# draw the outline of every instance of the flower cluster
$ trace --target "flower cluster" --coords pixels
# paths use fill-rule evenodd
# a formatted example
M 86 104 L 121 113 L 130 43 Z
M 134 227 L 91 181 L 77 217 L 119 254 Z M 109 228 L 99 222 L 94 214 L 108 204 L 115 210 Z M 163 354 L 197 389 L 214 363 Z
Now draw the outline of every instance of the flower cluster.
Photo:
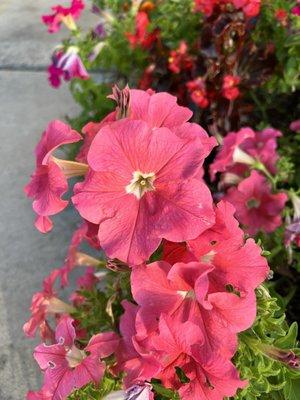
M 220 171 L 224 176 L 236 174 L 240 182 L 237 188 L 231 187 L 223 200 L 214 205 L 210 191 L 203 178 L 203 163 L 216 145 L 216 140 L 195 123 L 188 122 L 192 115 L 190 109 L 177 105 L 177 99 L 168 93 L 114 88 L 111 97 L 116 103 L 116 109 L 100 122 L 89 122 L 80 134 L 60 121 L 50 122 L 36 149 L 36 170 L 26 188 L 26 194 L 34 199 L 33 208 L 38 215 L 36 227 L 44 233 L 52 228 L 50 216 L 63 210 L 69 202 L 62 198 L 67 189 L 67 177 L 82 177 L 73 187 L 72 203 L 84 220 L 73 235 L 66 259 L 62 267 L 54 270 L 44 281 L 43 290 L 33 295 L 30 320 L 24 325 L 24 333 L 32 338 L 38 329 L 43 343 L 35 348 L 34 356 L 43 372 L 44 382 L 41 391 L 28 393 L 28 400 L 39 399 L 60 400 L 87 385 L 104 385 L 108 375 L 125 388 L 121 399 L 154 399 L 156 381 L 185 400 L 202 399 L 220 400 L 234 396 L 249 385 L 246 375 L 242 379 L 232 360 L 238 349 L 238 335 L 253 326 L 257 312 L 255 291 L 268 276 L 269 268 L 260 248 L 252 238 L 246 240 L 234 214 L 251 230 L 254 222 L 259 228 L 272 229 L 278 224 L 280 211 L 286 199 L 284 194 L 272 194 L 263 177 L 256 170 L 246 179 L 250 163 L 243 163 L 240 156 L 276 171 L 276 139 L 281 133 L 272 129 L 256 132 L 248 128 L 227 135 L 210 170 L 212 179 Z M 108 297 L 101 292 L 106 317 L 100 320 L 102 326 L 83 322 L 96 305 L 87 299 L 98 291 L 98 282 L 106 283 L 112 271 L 114 275 L 112 283 L 117 292 Z M 75 267 L 86 267 L 85 272 L 77 281 L 77 290 L 70 295 L 70 304 L 62 300 L 54 286 L 59 279 L 62 287 L 69 285 L 69 275 Z M 58 159 L 52 153 L 62 145 L 71 144 L 84 139 L 76 161 Z M 105 254 L 106 259 L 97 258 L 79 250 L 83 241 Z M 125 290 L 115 274 L 130 274 Z M 242 214 L 241 205 L 249 207 L 250 216 Z M 261 217 L 254 216 L 254 209 Z M 251 223 L 243 221 L 246 216 Z

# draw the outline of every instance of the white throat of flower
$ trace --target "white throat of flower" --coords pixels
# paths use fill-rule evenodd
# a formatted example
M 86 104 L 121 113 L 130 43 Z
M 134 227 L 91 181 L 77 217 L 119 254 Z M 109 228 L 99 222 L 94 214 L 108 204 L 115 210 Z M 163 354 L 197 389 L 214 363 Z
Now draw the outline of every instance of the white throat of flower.
M 68 364 L 70 368 L 74 368 L 79 365 L 80 365 L 83 360 L 86 356 L 86 353 L 82 350 L 78 349 L 74 344 L 68 351 L 66 355 L 66 358 L 68 362 Z
M 233 154 L 233 161 L 236 163 L 241 163 L 249 165 L 254 165 L 256 160 L 237 146 L 234 151 Z
M 133 194 L 139 199 L 143 198 L 142 197 L 146 192 L 155 190 L 154 183 L 155 178 L 155 174 L 152 172 L 148 173 L 144 173 L 139 171 L 134 171 L 133 173 L 133 177 L 129 184 L 125 187 L 126 192 L 129 194 Z

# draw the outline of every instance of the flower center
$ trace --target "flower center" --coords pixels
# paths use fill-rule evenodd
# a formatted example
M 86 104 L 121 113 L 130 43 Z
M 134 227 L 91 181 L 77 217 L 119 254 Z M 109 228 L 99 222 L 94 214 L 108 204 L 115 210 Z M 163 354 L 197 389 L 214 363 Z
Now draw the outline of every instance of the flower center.
M 134 171 L 133 173 L 133 177 L 129 184 L 125 188 L 127 193 L 130 194 L 134 194 L 139 200 L 146 192 L 155 190 L 154 184 L 153 184 L 155 179 L 155 175 L 153 172 L 149 173 L 143 173 L 139 171 Z
M 81 364 L 81 363 L 86 356 L 86 353 L 75 346 L 73 345 L 67 353 L 66 356 L 66 358 L 68 362 L 70 368 L 74 368 Z
M 260 206 L 260 201 L 254 198 L 252 198 L 248 200 L 247 203 L 247 207 L 248 209 L 257 208 Z

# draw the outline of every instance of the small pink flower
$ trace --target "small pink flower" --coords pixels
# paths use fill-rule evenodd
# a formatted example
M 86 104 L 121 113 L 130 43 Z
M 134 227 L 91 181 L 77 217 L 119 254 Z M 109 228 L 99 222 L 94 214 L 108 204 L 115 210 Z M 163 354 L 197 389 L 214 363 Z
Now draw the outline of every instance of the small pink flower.
M 105 365 L 100 358 L 106 358 L 114 352 L 118 345 L 119 340 L 117 335 L 113 332 L 107 332 L 94 335 L 90 340 L 86 348 L 82 350 L 75 345 L 76 336 L 73 321 L 70 317 L 62 317 L 57 326 L 55 334 L 56 344 L 48 346 L 44 344 L 37 346 L 34 352 L 34 356 L 41 369 L 44 371 L 44 388 L 52 394 L 52 400 L 57 400 L 66 399 L 69 394 L 74 390 L 80 388 L 90 382 L 97 384 L 102 378 L 105 371 Z
M 291 130 L 296 132 L 300 132 L 300 119 L 298 120 L 296 120 L 291 123 L 289 127 L 290 129 Z M 299 4 L 299 8 L 300 10 L 300 6 Z M 300 16 L 300 13 L 299 14 Z
M 261 0 L 232 0 L 233 3 L 236 8 L 239 9 L 241 8 L 246 16 L 249 17 L 253 17 L 257 16 L 260 12 L 261 2 Z
M 297 0 L 297 4 L 293 7 L 291 11 L 293 15 L 300 16 L 300 0 Z
M 200 77 L 196 79 L 188 82 L 187 81 L 186 85 L 191 98 L 195 104 L 199 106 L 201 108 L 207 108 L 209 104 L 208 94 L 206 88 L 204 80 Z
M 287 200 L 287 195 L 283 192 L 275 194 L 272 194 L 270 186 L 265 178 L 256 171 L 252 171 L 250 176 L 242 181 L 239 185 L 228 190 L 225 199 L 232 203 L 236 210 L 235 214 L 238 220 L 244 225 L 246 230 L 250 235 L 254 235 L 260 230 L 267 232 L 272 232 L 281 225 L 282 221 L 281 217 L 281 213 Z
M 29 337 L 34 337 L 37 329 L 40 328 L 40 333 L 43 340 L 48 340 L 52 341 L 53 337 L 52 331 L 46 320 L 46 316 L 49 314 L 68 313 L 73 311 L 73 308 L 56 297 L 57 295 L 53 287 L 54 287 L 55 282 L 60 273 L 60 269 L 54 269 L 48 277 L 44 279 L 43 284 L 43 291 L 35 293 L 32 299 L 32 303 L 30 308 L 31 314 L 31 318 L 24 324 L 23 329 L 25 334 Z
M 168 66 L 168 67 L 172 72 L 177 74 L 183 71 L 191 69 L 193 65 L 193 61 L 192 57 L 188 54 L 188 47 L 185 41 L 181 41 L 178 49 L 177 50 L 173 50 L 170 52 L 170 56 L 168 60 L 169 65 Z
M 222 94 L 226 99 L 231 100 L 235 100 L 240 94 L 240 92 L 238 86 L 241 80 L 239 76 L 227 75 L 224 77 L 222 89 Z
M 254 131 L 250 128 L 246 127 L 241 129 L 237 132 L 231 132 L 227 134 L 214 161 L 210 166 L 210 176 L 213 181 L 217 172 L 224 172 L 243 177 L 245 172 L 249 171 L 249 166 L 254 165 L 257 161 L 263 164 L 271 173 L 276 174 L 276 164 L 278 159 L 277 146 L 277 138 L 281 136 L 281 132 L 272 128 L 266 128 L 261 131 Z
M 88 161 L 91 169 L 84 182 L 76 184 L 73 202 L 82 217 L 95 224 L 99 224 L 99 240 L 102 247 L 110 258 L 116 258 L 132 264 L 138 264 L 147 259 L 158 246 L 163 237 L 173 241 L 180 241 L 195 237 L 213 223 L 213 214 L 210 194 L 204 183 L 196 178 L 209 145 L 193 134 L 192 126 L 181 133 L 178 129 L 176 134 L 168 128 L 151 129 L 144 121 L 122 119 L 101 129 L 92 143 L 88 156 Z
M 240 152 L 240 146 L 246 139 L 255 137 L 255 132 L 250 128 L 243 128 L 237 132 L 231 132 L 226 135 L 223 140 L 222 144 L 216 157 L 214 161 L 210 166 L 210 176 L 212 181 L 215 180 L 216 172 L 224 172 L 233 167 L 237 163 L 243 163 L 247 165 L 253 162 L 250 157 Z
M 78 142 L 81 138 L 80 134 L 73 130 L 66 124 L 58 120 L 54 120 L 48 124 L 47 128 L 37 146 L 35 151 L 36 155 L 36 169 L 31 178 L 30 182 L 25 186 L 24 190 L 27 196 L 33 198 L 33 209 L 38 216 L 35 225 L 43 234 L 52 229 L 52 223 L 49 216 L 56 214 L 63 210 L 67 206 L 68 201 L 62 199 L 63 194 L 66 193 L 68 186 L 66 177 L 76 176 L 76 174 L 83 174 L 85 169 L 84 164 L 78 164 L 54 158 L 52 154 L 57 148 L 65 144 Z
M 275 15 L 276 19 L 284 26 L 286 26 L 288 21 L 288 12 L 284 9 L 280 8 L 276 10 Z
M 81 13 L 85 6 L 83 0 L 72 0 L 71 7 L 64 7 L 60 5 L 54 6 L 53 5 L 52 9 L 54 13 L 49 15 L 42 16 L 42 20 L 44 24 L 48 26 L 48 32 L 53 33 L 57 32 L 60 28 L 62 22 L 65 23 L 68 28 L 72 30 L 76 29 L 76 25 L 75 25 L 74 21 L 80 17 Z
M 69 81 L 75 78 L 84 80 L 89 79 L 89 75 L 78 53 L 78 48 L 74 47 L 69 47 L 65 53 L 61 52 L 55 53 L 52 58 L 52 64 L 48 68 L 48 78 L 50 83 L 54 88 L 58 88 L 60 86 L 62 77 L 65 81 Z

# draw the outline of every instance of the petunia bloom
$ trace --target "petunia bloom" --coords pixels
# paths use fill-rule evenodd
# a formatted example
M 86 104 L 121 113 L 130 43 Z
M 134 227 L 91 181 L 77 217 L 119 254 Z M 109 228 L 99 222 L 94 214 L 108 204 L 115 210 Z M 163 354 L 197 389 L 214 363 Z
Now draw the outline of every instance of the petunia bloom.
M 89 75 L 78 53 L 79 49 L 74 46 L 70 46 L 65 53 L 61 51 L 55 53 L 52 57 L 52 62 L 48 69 L 48 79 L 50 83 L 54 88 L 58 88 L 61 84 L 61 80 L 69 81 L 75 78 L 84 80 L 89 79 Z
M 292 14 L 298 16 L 300 16 L 300 1 L 298 0 L 297 0 L 297 4 L 291 9 Z
M 260 131 L 253 131 L 250 127 L 245 127 L 236 132 L 231 132 L 227 134 L 214 161 L 210 166 L 210 176 L 213 181 L 217 172 L 225 172 L 243 177 L 245 173 L 249 171 L 249 166 L 253 166 L 258 162 L 264 165 L 268 171 L 274 174 L 276 173 L 276 164 L 278 159 L 277 146 L 277 138 L 281 136 L 281 132 L 270 127 Z
M 236 210 L 235 214 L 240 223 L 244 225 L 246 231 L 251 235 L 255 235 L 258 231 L 262 230 L 266 232 L 272 232 L 281 225 L 282 221 L 281 217 L 281 213 L 287 200 L 287 195 L 282 192 L 276 194 L 272 194 L 269 184 L 265 178 L 256 171 L 252 171 L 249 177 L 240 182 L 238 186 L 229 189 L 225 197 L 234 206 Z
M 49 276 L 44 279 L 43 284 L 43 290 L 34 294 L 32 299 L 32 303 L 30 308 L 31 316 L 29 320 L 24 324 L 23 329 L 24 333 L 29 337 L 34 337 L 37 329 L 39 328 L 42 339 L 52 341 L 53 337 L 52 331 L 46 319 L 48 314 L 59 314 L 68 313 L 73 311 L 73 307 L 60 300 L 57 295 L 54 289 L 54 284 L 60 273 L 59 269 L 54 269 Z
M 52 395 L 52 400 L 57 400 L 66 399 L 69 394 L 74 390 L 80 388 L 90 382 L 98 384 L 104 375 L 105 369 L 105 365 L 100 358 L 106 358 L 114 352 L 118 345 L 119 340 L 117 335 L 113 332 L 107 332 L 94 335 L 90 340 L 87 346 L 83 349 L 78 348 L 75 343 L 76 337 L 75 329 L 73 325 L 73 319 L 66 316 L 60 319 L 55 332 L 56 344 L 48 346 L 44 344 L 39 345 L 35 348 L 34 357 L 42 370 L 44 371 L 44 388 L 48 390 Z
M 222 93 L 223 97 L 224 97 L 229 100 L 234 100 L 240 95 L 240 91 L 239 90 L 238 85 L 240 82 L 240 77 L 231 75 L 226 75 L 223 80 Z
M 86 165 L 55 158 L 52 153 L 59 147 L 65 144 L 74 143 L 82 139 L 80 134 L 73 130 L 66 124 L 57 120 L 55 120 L 49 123 L 38 144 L 35 149 L 36 157 L 36 168 L 29 183 L 25 186 L 24 190 L 27 196 L 33 198 L 33 209 L 38 216 L 35 225 L 38 230 L 45 233 L 52 229 L 52 222 L 49 217 L 62 211 L 67 205 L 69 201 L 61 199 L 68 189 L 67 179 L 74 176 L 83 175 L 86 171 Z
M 202 180 L 196 178 L 209 146 L 206 141 L 186 130 L 181 136 L 168 128 L 151 129 L 148 124 L 140 120 L 122 119 L 101 129 L 93 141 L 88 154 L 88 162 L 91 168 L 84 182 L 75 184 L 73 202 L 82 217 L 95 224 L 99 224 L 99 242 L 109 258 L 116 258 L 131 264 L 139 264 L 148 258 L 159 245 L 163 237 L 176 242 L 194 238 L 213 223 L 214 217 L 210 192 Z
M 74 21 L 80 17 L 81 13 L 85 6 L 83 0 L 72 0 L 70 7 L 65 7 L 58 5 L 52 7 L 53 14 L 47 15 L 43 15 L 42 18 L 43 23 L 48 26 L 48 33 L 56 33 L 60 28 L 62 22 L 71 30 L 75 30 L 76 26 Z

